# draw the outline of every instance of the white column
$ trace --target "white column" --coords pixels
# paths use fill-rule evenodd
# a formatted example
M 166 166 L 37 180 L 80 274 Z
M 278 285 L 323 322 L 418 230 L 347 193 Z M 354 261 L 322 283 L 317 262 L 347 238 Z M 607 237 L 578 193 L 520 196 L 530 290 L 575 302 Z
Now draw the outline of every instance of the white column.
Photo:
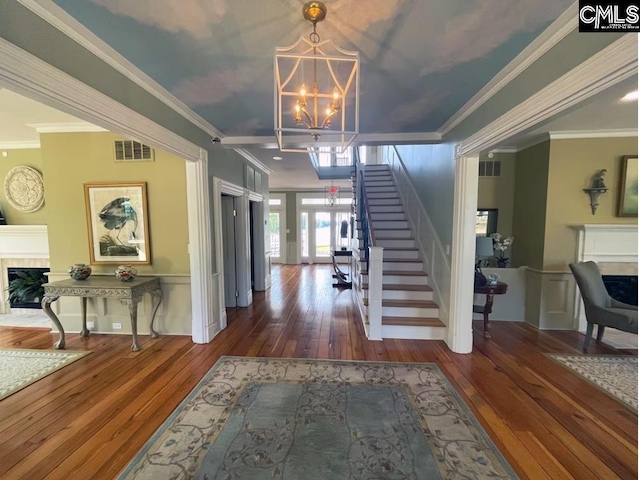
M 452 244 L 451 269 L 451 293 L 449 322 L 446 342 L 454 353 L 471 353 L 473 345 L 472 322 L 475 257 L 475 235 L 477 204 L 479 158 L 477 154 L 456 158 Z
M 383 247 L 369 247 L 369 260 L 368 281 L 369 285 L 368 296 L 368 304 L 367 315 L 369 323 L 369 340 L 382 340 L 382 293 L 383 271 Z
M 196 162 L 186 161 L 186 172 L 189 241 L 192 315 L 192 336 L 195 343 L 209 343 L 218 331 L 217 312 L 214 312 L 214 304 L 212 274 L 212 260 L 211 221 L 209 203 L 208 165 L 207 151 L 201 150 L 201 159 Z
M 251 305 L 252 301 L 251 274 L 250 229 L 249 224 L 249 191 L 245 189 L 244 193 L 241 197 L 236 197 L 236 209 L 237 213 L 236 220 L 236 274 L 238 293 L 237 306 L 244 307 Z

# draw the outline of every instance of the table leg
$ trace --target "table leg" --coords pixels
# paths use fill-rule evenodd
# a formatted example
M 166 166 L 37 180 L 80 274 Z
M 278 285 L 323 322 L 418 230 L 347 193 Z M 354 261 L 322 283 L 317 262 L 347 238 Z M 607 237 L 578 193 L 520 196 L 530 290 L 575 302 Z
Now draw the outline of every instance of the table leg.
M 66 344 L 65 337 L 65 333 L 63 328 L 59 320 L 53 311 L 51 307 L 51 303 L 55 301 L 60 297 L 56 296 L 50 297 L 46 296 L 42 298 L 41 304 L 42 308 L 47 315 L 53 322 L 56 326 L 59 332 L 59 337 L 58 341 L 54 345 L 54 349 L 64 349 Z
M 155 338 L 159 337 L 159 333 L 153 328 L 155 317 L 158 309 L 163 298 L 163 292 L 161 288 L 158 288 L 151 291 L 150 293 L 152 297 L 152 311 L 150 325 L 150 337 Z
M 82 329 L 80 333 L 80 335 L 84 337 L 89 336 L 90 332 L 87 327 L 87 297 L 81 297 L 81 305 L 82 325 Z
M 133 337 L 131 351 L 140 351 L 140 346 L 138 341 L 137 330 L 137 308 L 141 298 L 134 298 L 130 299 L 120 299 L 121 304 L 126 305 L 129 309 L 130 317 L 131 321 L 132 337 Z
M 491 335 L 489 331 L 489 314 L 492 313 L 493 297 L 495 296 L 492 294 L 486 294 L 486 301 L 483 314 L 484 322 L 484 338 L 490 339 Z

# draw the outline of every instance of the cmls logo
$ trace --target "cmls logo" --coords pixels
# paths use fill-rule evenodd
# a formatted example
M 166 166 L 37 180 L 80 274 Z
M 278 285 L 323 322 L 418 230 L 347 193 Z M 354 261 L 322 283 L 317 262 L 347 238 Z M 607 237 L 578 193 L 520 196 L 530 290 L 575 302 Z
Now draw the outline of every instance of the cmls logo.
M 632 1 L 600 2 L 584 0 L 580 0 L 579 5 L 579 32 L 625 32 L 640 31 L 640 10 L 638 1 Z

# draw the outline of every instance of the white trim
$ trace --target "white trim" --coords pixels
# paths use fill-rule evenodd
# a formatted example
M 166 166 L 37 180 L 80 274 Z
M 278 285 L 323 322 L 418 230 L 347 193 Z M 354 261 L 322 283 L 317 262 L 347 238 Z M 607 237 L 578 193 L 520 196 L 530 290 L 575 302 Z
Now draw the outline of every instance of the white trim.
M 4 150 L 27 149 L 37 149 L 41 148 L 40 140 L 34 140 L 32 141 L 19 141 L 11 142 L 13 141 L 0 142 L 0 149 Z
M 200 147 L 192 143 L 96 90 L 23 50 L 4 39 L 0 38 L 0 87 L 4 87 L 104 128 L 127 135 L 145 144 L 159 148 L 191 161 L 200 161 Z
M 205 323 L 212 316 L 204 317 L 212 312 L 212 296 L 210 284 L 211 268 L 210 253 L 212 249 L 210 234 L 210 218 L 207 213 L 209 203 L 207 170 L 208 160 L 207 152 L 196 145 L 41 60 L 0 37 L 0 87 L 6 87 L 15 92 L 41 102 L 94 124 L 139 140 L 149 146 L 162 149 L 187 160 L 187 203 L 188 209 L 192 299 L 193 325 L 192 333 L 194 341 L 212 340 L 209 324 L 195 325 L 196 317 Z M 209 278 L 203 278 L 202 272 L 209 272 Z M 204 206 L 199 204 L 204 199 Z
M 259 194 L 255 192 L 250 192 L 248 193 L 249 199 L 249 201 L 256 202 L 263 202 L 264 199 L 262 194 Z
M 575 139 L 598 138 L 637 137 L 638 135 L 638 128 L 633 129 L 623 129 L 601 130 L 570 131 L 549 131 L 549 137 L 551 140 L 566 139 Z
M 243 196 L 245 192 L 244 188 L 232 183 L 226 181 L 221 179 L 218 179 L 221 194 L 225 194 L 238 197 Z
M 533 127 L 545 120 L 636 74 L 638 70 L 637 34 L 626 34 L 621 38 L 614 42 L 506 113 L 459 144 L 459 156 L 488 149 L 520 132 Z
M 474 282 L 474 271 L 472 267 L 475 263 L 475 237 L 478 184 L 479 158 L 477 154 L 472 156 L 456 157 L 455 163 L 454 209 L 453 216 L 450 300 L 449 322 L 446 343 L 454 353 L 471 353 L 473 346 L 472 321 Z
M 364 145 L 369 146 L 381 145 L 420 144 L 441 143 L 442 139 L 442 134 L 438 132 L 419 132 L 415 133 L 381 133 L 359 134 L 351 145 L 352 146 Z M 221 142 L 223 147 L 236 149 L 244 147 L 251 148 L 274 149 L 278 149 L 277 140 L 275 136 L 236 136 L 223 138 Z M 294 140 L 287 143 L 304 149 L 303 153 L 307 153 L 306 147 L 311 146 L 336 146 L 330 141 L 323 142 L 321 138 L 318 142 L 314 143 L 310 141 L 296 143 Z
M 578 2 L 574 2 L 568 9 L 494 77 L 459 110 L 439 128 L 438 132 L 444 136 L 448 133 L 495 95 L 510 82 L 578 27 Z
M 499 153 L 497 154 L 504 153 L 517 153 L 518 149 L 515 147 L 499 147 L 501 148 L 496 148 L 489 151 L 488 153 Z
M 222 180 L 216 177 L 212 177 L 212 196 L 213 220 L 215 240 L 215 251 L 216 271 L 213 276 L 217 276 L 218 294 L 218 298 L 221 315 L 219 320 L 221 330 L 227 327 L 227 317 L 225 305 L 224 274 L 223 245 L 222 222 L 221 196 L 222 194 Z
M 88 122 L 66 122 L 62 123 L 49 123 L 27 124 L 26 125 L 35 129 L 37 133 L 66 133 L 89 132 L 107 132 L 108 130 L 92 124 Z
M 223 137 L 222 133 L 202 117 L 197 114 L 185 104 L 120 54 L 51 0 L 18 0 L 23 6 L 27 8 L 110 66 L 129 79 L 189 121 L 213 137 Z
M 186 162 L 186 187 L 187 197 L 190 263 L 192 318 L 192 336 L 195 343 L 209 343 L 220 330 L 220 325 L 215 323 L 212 270 L 212 247 L 210 223 L 208 169 L 208 156 L 206 151 L 201 149 L 201 160 L 197 162 Z

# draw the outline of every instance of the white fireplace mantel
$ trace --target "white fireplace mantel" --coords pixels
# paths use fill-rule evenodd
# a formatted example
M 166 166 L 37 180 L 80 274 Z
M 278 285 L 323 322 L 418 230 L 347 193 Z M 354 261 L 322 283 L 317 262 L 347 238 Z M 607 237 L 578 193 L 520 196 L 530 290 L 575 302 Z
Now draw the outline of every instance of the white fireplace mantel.
M 0 225 L 0 258 L 28 258 L 49 259 L 49 254 L 48 234 L 46 225 Z
M 592 261 L 597 263 L 604 274 L 619 274 L 628 275 L 632 273 L 637 275 L 638 253 L 638 225 L 607 224 L 587 224 L 571 226 L 578 232 L 576 250 L 576 262 Z M 575 320 L 579 331 L 584 332 L 586 328 L 586 318 L 584 314 L 584 310 L 578 289 L 576 289 L 575 310 Z

